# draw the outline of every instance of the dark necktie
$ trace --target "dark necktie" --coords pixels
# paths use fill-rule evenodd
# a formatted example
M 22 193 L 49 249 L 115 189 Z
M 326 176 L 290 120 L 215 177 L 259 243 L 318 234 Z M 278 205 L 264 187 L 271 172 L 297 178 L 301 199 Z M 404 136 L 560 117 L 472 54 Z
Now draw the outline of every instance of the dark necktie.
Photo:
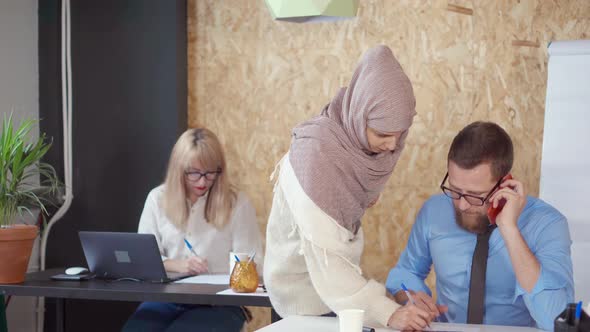
M 485 233 L 477 235 L 477 241 L 472 260 L 471 275 L 467 316 L 467 324 L 483 324 L 485 291 L 485 280 L 489 247 L 489 238 L 495 227 L 489 227 Z

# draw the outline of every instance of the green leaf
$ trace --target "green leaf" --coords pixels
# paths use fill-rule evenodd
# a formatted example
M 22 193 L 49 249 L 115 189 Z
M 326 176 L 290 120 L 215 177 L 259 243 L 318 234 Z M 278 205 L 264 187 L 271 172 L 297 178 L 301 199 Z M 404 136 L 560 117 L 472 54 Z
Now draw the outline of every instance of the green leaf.
M 35 127 L 36 120 L 28 118 L 22 121 L 19 125 L 15 127 L 12 114 L 7 117 L 5 114 L 2 123 L 0 137 L 0 225 L 7 225 L 13 222 L 16 215 L 24 213 L 32 214 L 32 209 L 37 208 L 47 215 L 46 205 L 56 205 L 60 200 L 60 188 L 64 186 L 58 178 L 54 168 L 48 164 L 41 162 L 41 160 L 51 147 L 52 142 L 47 140 L 46 135 L 42 132 L 36 140 L 32 135 L 32 131 Z

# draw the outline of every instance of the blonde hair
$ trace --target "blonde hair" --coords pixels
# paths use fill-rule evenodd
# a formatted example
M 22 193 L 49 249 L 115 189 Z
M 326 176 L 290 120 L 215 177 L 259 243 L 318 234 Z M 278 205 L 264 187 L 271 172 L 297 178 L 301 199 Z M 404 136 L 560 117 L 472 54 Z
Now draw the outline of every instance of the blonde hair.
M 190 168 L 192 163 L 196 161 L 207 171 L 221 170 L 210 189 L 205 206 L 205 217 L 207 221 L 219 229 L 223 228 L 228 223 L 235 204 L 237 195 L 235 189 L 228 179 L 224 155 L 221 144 L 213 132 L 205 128 L 194 128 L 186 131 L 182 134 L 174 146 L 170 158 L 164 184 L 163 207 L 166 216 L 179 230 L 185 230 L 190 210 L 187 193 L 185 172 Z

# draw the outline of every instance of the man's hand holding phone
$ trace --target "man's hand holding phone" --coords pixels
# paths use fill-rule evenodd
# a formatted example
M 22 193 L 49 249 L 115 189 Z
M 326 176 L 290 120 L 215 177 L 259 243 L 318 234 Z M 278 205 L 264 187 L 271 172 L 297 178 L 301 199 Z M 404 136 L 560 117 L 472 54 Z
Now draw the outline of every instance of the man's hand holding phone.
M 488 211 L 488 215 L 491 223 L 496 223 L 501 231 L 504 229 L 517 229 L 517 221 L 526 204 L 526 193 L 522 182 L 513 179 L 509 174 L 500 185 L 498 190 L 490 197 L 490 207 Z
M 527 201 L 526 193 L 523 184 L 519 181 L 512 179 L 507 179 L 500 185 L 498 190 L 492 195 L 489 201 L 493 208 L 497 208 L 501 200 L 505 200 L 505 205 L 497 215 L 496 222 L 499 231 L 503 239 L 509 254 L 516 278 L 519 284 L 525 291 L 530 292 L 533 290 L 539 279 L 541 267 L 539 262 L 524 239 L 518 227 L 518 220 L 523 211 Z

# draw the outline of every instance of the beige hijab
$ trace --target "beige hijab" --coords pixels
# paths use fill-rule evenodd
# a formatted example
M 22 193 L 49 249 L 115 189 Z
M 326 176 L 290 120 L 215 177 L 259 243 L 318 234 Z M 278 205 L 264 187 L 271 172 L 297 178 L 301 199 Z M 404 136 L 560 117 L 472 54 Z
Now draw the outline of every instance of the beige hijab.
M 415 100 L 411 83 L 391 51 L 387 46 L 380 45 L 366 52 L 355 71 L 348 88 L 342 88 L 329 104 L 324 107 L 321 114 L 295 127 L 290 150 L 290 160 L 297 178 L 306 194 L 326 213 L 355 235 L 360 226 L 360 220 L 370 203 L 376 200 L 390 176 L 403 149 L 405 141 L 415 113 Z M 403 132 L 394 152 L 386 152 L 375 154 L 370 152 L 366 132 L 367 126 L 384 133 Z

